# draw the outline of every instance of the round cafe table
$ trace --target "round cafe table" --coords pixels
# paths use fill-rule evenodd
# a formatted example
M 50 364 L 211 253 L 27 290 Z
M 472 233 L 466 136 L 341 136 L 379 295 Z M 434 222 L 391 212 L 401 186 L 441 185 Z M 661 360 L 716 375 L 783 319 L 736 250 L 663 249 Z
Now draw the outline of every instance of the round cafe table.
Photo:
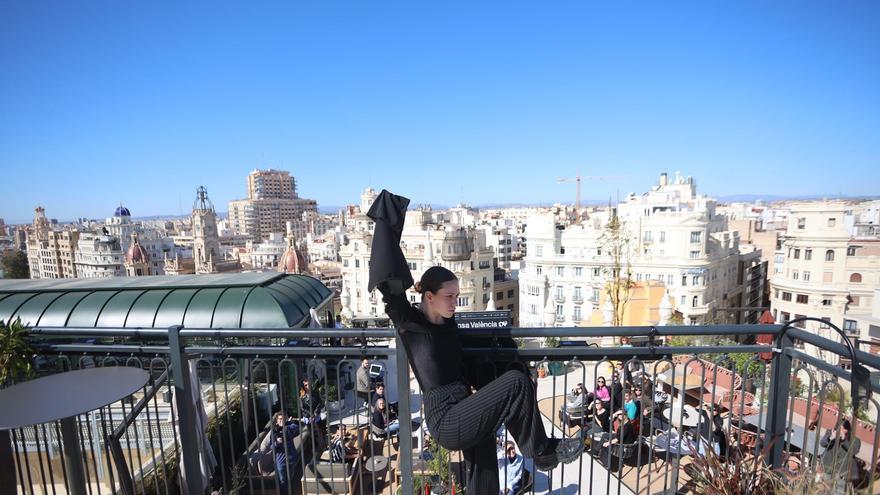
M 51 375 L 20 383 L 0 391 L 0 430 L 8 430 L 60 420 L 65 462 L 71 495 L 86 494 L 83 463 L 75 418 L 79 415 L 110 404 L 130 395 L 143 387 L 149 378 L 149 372 L 138 368 L 112 366 L 71 371 Z

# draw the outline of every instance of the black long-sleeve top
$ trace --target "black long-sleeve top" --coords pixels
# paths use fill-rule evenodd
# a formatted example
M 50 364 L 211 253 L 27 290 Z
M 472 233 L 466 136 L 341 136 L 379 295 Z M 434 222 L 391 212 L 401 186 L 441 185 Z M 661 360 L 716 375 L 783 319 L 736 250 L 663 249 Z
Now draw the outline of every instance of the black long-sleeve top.
M 459 381 L 465 382 L 461 368 L 463 356 L 461 341 L 458 334 L 458 328 L 454 319 L 444 319 L 443 324 L 437 325 L 430 322 L 422 311 L 412 305 L 403 294 L 388 294 L 380 284 L 386 312 L 400 333 L 409 361 L 422 390 L 426 393 L 437 387 Z

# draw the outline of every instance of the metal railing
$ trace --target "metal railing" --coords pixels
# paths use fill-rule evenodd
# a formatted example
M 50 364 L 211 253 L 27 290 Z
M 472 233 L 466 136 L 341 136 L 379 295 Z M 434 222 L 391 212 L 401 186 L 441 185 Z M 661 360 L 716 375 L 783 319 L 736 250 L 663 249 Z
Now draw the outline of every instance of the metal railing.
M 78 463 L 60 462 L 66 450 L 57 422 L 14 430 L 11 434 L 19 493 L 282 493 L 424 493 L 424 482 L 461 489 L 466 477 L 462 452 L 447 452 L 433 442 L 423 420 L 418 386 L 409 372 L 405 354 L 393 329 L 338 330 L 326 329 L 207 330 L 175 327 L 164 329 L 32 328 L 41 374 L 92 366 L 136 366 L 150 371 L 151 381 L 134 396 L 76 418 L 83 459 Z M 566 493 L 651 493 L 671 489 L 693 489 L 710 449 L 729 461 L 762 455 L 769 468 L 777 471 L 798 462 L 812 473 L 838 479 L 845 466 L 824 466 L 827 448 L 820 445 L 824 432 L 840 433 L 847 418 L 862 447 L 849 458 L 859 476 L 844 475 L 847 483 L 874 494 L 880 432 L 877 426 L 878 403 L 865 392 L 879 389 L 869 370 L 880 370 L 880 358 L 791 326 L 745 325 L 575 328 L 525 328 L 460 330 L 475 386 L 512 369 L 525 370 L 536 380 L 539 409 L 549 424 L 549 437 L 581 434 L 589 445 L 579 460 L 543 474 L 527 459 L 525 493 L 545 493 L 564 488 Z M 382 380 L 398 417 L 399 433 L 372 427 L 377 403 L 357 395 L 356 374 L 364 357 L 379 367 L 370 371 L 373 385 Z M 631 407 L 622 400 L 625 387 L 642 394 L 636 419 L 621 422 L 639 428 L 634 441 L 625 428 L 608 428 L 617 410 L 629 416 Z M 603 426 L 595 383 L 602 376 L 610 385 L 616 369 L 621 387 L 612 386 L 607 401 L 611 415 Z M 852 360 L 852 372 L 807 352 L 811 346 Z M 718 339 L 749 337 L 757 333 L 775 336 L 775 345 L 746 345 Z M 546 337 L 584 340 L 584 346 L 539 347 Z M 568 394 L 578 382 L 594 397 L 576 404 Z M 280 412 L 289 428 L 273 429 L 273 414 Z M 614 345 L 621 336 L 646 344 L 637 347 Z M 303 378 L 319 389 L 316 393 L 301 391 Z M 284 345 L 298 339 L 311 339 L 313 345 Z M 71 486 L 76 479 L 84 479 L 83 487 Z M 341 434 L 343 424 L 351 437 Z

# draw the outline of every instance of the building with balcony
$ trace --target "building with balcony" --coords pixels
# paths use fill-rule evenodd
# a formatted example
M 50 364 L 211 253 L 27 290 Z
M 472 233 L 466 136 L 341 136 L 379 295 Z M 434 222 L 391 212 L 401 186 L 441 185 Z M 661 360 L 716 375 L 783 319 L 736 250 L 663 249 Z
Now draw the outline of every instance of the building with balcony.
M 875 295 L 875 290 L 880 284 L 880 234 L 870 228 L 876 225 L 875 202 L 862 205 L 841 201 L 815 201 L 790 204 L 789 223 L 782 247 L 784 257 L 781 271 L 771 279 L 771 303 L 773 316 L 779 323 L 806 316 L 814 317 L 829 321 L 854 337 L 860 337 L 865 330 L 859 326 L 860 319 L 871 316 Z M 826 324 L 815 322 L 806 322 L 798 325 L 806 330 L 831 339 L 840 338 Z
M 236 232 L 247 235 L 254 241 L 265 239 L 272 233 L 285 233 L 287 221 L 293 223 L 294 231 L 298 238 L 304 238 L 308 232 L 309 222 L 315 223 L 315 219 L 312 215 L 317 215 L 317 201 L 298 197 L 296 179 L 288 171 L 270 170 L 253 170 L 247 177 L 247 198 L 228 202 L 229 227 Z
M 756 321 L 759 312 L 729 314 L 721 309 L 744 306 L 744 297 L 753 300 L 752 291 L 763 292 L 763 280 L 747 280 L 760 286 L 748 288 L 742 270 L 755 265 L 754 254 L 740 254 L 739 233 L 729 229 L 726 217 L 715 214 L 715 200 L 697 193 L 694 179 L 677 176 L 671 181 L 664 172 L 657 185 L 641 196 L 631 194 L 617 207 L 595 212 L 591 217 L 578 223 L 559 223 L 557 217 L 549 213 L 532 215 L 527 221 L 528 254 L 520 274 L 520 324 L 524 326 L 541 326 L 544 320 L 542 310 L 551 301 L 561 308 L 561 314 L 570 318 L 578 311 L 583 319 L 590 320 L 609 281 L 621 277 L 636 282 L 661 281 L 674 301 L 674 309 L 681 314 L 686 323 Z M 608 226 L 615 216 L 621 224 L 619 240 L 614 242 Z M 612 253 L 615 243 L 619 248 L 620 255 L 616 261 Z

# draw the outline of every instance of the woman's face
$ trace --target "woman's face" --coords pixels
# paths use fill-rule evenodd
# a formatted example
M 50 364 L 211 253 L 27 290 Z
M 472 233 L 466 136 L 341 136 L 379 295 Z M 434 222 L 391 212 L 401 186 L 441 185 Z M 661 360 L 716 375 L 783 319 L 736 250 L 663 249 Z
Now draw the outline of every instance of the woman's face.
M 605 386 L 605 382 L 604 378 L 601 378 L 597 380 L 597 387 L 599 387 L 600 388 Z
M 426 292 L 426 298 L 431 309 L 445 318 L 452 318 L 456 309 L 459 295 L 459 284 L 458 280 L 452 280 L 444 283 L 436 293 Z

